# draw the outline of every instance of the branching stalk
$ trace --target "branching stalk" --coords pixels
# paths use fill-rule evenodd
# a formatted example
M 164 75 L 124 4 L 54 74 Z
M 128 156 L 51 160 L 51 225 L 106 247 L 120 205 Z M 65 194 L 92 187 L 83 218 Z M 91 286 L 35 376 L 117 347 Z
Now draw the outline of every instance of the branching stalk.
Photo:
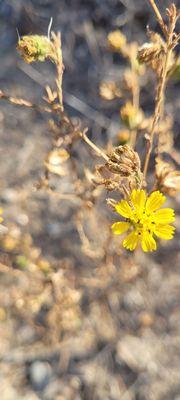
M 167 80 L 168 74 L 168 70 L 169 62 L 171 57 L 172 49 L 172 44 L 176 18 L 172 18 L 170 22 L 167 39 L 166 48 L 166 53 L 164 57 L 164 61 L 162 65 L 162 68 L 161 73 L 159 79 L 159 83 L 158 85 L 156 99 L 155 108 L 152 125 L 150 135 L 149 142 L 147 147 L 147 151 L 145 159 L 144 168 L 143 175 L 144 173 L 144 180 L 146 177 L 150 159 L 151 152 L 153 147 L 154 137 L 156 131 L 156 127 L 159 120 L 161 116 L 163 106 L 164 96 Z M 159 22 L 159 24 L 161 19 L 161 24 L 160 24 L 164 32 L 164 25 L 162 25 L 162 16 L 160 20 L 159 16 L 160 14 L 158 9 L 153 0 L 149 0 L 155 12 Z M 158 152 L 159 150 L 160 138 L 159 137 L 158 144 Z
M 84 132 L 79 132 L 80 137 L 95 151 L 98 155 L 102 157 L 107 161 L 109 160 L 109 158 L 106 154 L 89 139 L 86 134 L 86 131 L 82 131 Z

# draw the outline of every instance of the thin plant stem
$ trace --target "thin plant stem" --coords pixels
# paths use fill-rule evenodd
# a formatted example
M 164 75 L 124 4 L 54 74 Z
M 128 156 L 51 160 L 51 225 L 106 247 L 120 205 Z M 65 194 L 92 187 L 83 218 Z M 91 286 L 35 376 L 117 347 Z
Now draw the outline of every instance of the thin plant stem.
M 139 105 L 139 98 L 140 94 L 139 85 L 139 80 L 138 75 L 135 68 L 134 56 L 132 55 L 130 58 L 131 67 L 134 78 L 133 80 L 132 93 L 132 102 L 135 109 L 136 107 L 136 109 L 138 113 Z M 137 129 L 133 129 L 131 132 L 131 137 L 130 144 L 132 148 L 135 148 L 137 136 Z
M 102 157 L 107 161 L 109 160 L 109 158 L 106 154 L 89 139 L 86 134 L 86 131 L 82 131 L 84 132 L 79 132 L 80 137 L 95 151 L 98 155 Z
M 74 193 L 60 193 L 51 189 L 49 186 L 48 188 L 46 188 L 47 193 L 49 193 L 49 194 L 54 196 L 55 197 L 59 199 L 57 200 L 62 200 L 79 201 L 83 201 Z
M 143 173 L 144 175 L 144 180 L 146 177 L 150 159 L 150 157 L 153 146 L 154 137 L 156 129 L 157 124 L 161 116 L 162 111 L 163 107 L 164 98 L 164 94 L 166 86 L 167 80 L 169 61 L 171 56 L 172 48 L 172 44 L 173 34 L 175 26 L 175 20 L 170 23 L 170 27 L 168 33 L 166 48 L 166 53 L 164 59 L 164 61 L 159 79 L 159 83 L 157 91 L 156 101 L 154 114 L 152 124 L 149 141 L 146 154 Z M 160 139 L 159 137 L 158 144 L 158 153 L 159 151 Z M 151 4 L 154 3 L 153 0 L 149 0 Z M 160 14 L 158 10 L 158 15 Z
M 55 65 L 56 63 L 57 77 L 56 81 L 57 91 L 58 100 L 59 104 L 61 113 L 65 112 L 64 111 L 63 100 L 62 85 L 63 73 L 64 69 L 63 62 L 62 53 L 61 40 L 61 36 L 59 31 L 57 35 L 52 32 L 52 38 L 54 43 L 54 47 L 56 56 Z
M 165 58 L 165 62 L 164 67 L 161 74 L 158 90 L 154 114 L 150 136 L 149 143 L 147 147 L 147 151 L 144 166 L 144 170 L 143 172 L 144 176 L 144 180 L 146 177 L 150 159 L 150 157 L 153 145 L 154 137 L 156 129 L 157 124 L 159 120 L 161 112 L 161 107 L 163 102 L 164 92 L 166 84 L 167 69 L 171 50 L 169 50 L 166 55 Z
M 33 109 L 40 112 L 54 113 L 55 111 L 50 108 L 41 106 L 30 102 L 30 101 L 27 100 L 22 98 L 18 98 L 11 96 L 8 95 L 0 90 L 0 99 L 5 100 L 10 103 L 18 106 L 22 106 Z
M 166 24 L 165 24 L 161 15 L 157 6 L 156 5 L 154 0 L 149 0 L 149 2 L 151 5 L 155 13 L 160 26 L 161 26 L 161 28 L 166 38 L 168 37 L 168 32 Z
M 139 105 L 139 86 L 138 77 L 136 73 L 134 71 L 134 83 L 132 92 L 133 98 L 133 105 L 136 109 L 138 113 Z M 131 139 L 130 144 L 132 148 L 135 148 L 136 144 L 137 136 L 137 128 L 131 131 Z

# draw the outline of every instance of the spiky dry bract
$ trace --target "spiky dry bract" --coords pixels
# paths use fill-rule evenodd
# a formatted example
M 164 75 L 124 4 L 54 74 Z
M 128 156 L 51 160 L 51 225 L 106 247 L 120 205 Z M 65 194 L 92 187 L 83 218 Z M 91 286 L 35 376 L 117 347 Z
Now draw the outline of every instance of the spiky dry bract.
M 123 246 L 131 251 L 135 250 L 140 242 L 143 252 L 151 252 L 157 250 L 157 245 L 154 236 L 155 236 L 161 239 L 168 240 L 172 239 L 174 234 L 174 227 L 169 224 L 175 221 L 174 210 L 170 208 L 160 209 L 166 200 L 166 197 L 158 191 L 152 192 L 150 196 L 147 196 L 145 190 L 133 190 L 129 197 L 128 201 L 122 200 L 115 206 L 115 210 L 126 219 L 123 221 L 117 222 L 112 225 L 112 232 L 117 235 L 122 234 L 130 230 L 130 232 L 123 242 Z
M 47 59 L 51 59 L 53 62 L 55 57 L 53 45 L 51 41 L 45 36 L 41 35 L 26 35 L 21 38 L 18 42 L 17 49 L 20 54 L 24 60 L 25 62 L 30 63 L 37 61 L 41 61 L 42 62 L 46 60 Z

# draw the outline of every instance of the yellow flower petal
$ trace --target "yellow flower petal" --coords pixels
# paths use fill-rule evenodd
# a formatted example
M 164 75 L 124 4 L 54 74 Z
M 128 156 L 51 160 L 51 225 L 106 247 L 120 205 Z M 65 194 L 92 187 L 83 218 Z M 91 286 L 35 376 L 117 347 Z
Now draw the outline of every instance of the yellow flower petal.
M 156 250 L 157 247 L 156 242 L 154 239 L 152 235 L 147 232 L 142 235 L 141 245 L 144 252 L 146 252 L 151 251 L 149 252 Z
M 165 208 L 163 209 L 157 210 L 154 215 L 155 222 L 158 224 L 165 224 L 174 222 L 175 218 L 174 214 L 174 210 L 170 208 Z
M 113 233 L 119 235 L 117 234 L 122 234 L 124 233 L 130 228 L 131 224 L 127 222 L 117 222 L 115 223 L 111 226 Z
M 162 239 L 169 240 L 173 238 L 174 235 L 174 231 L 176 229 L 172 226 L 168 225 L 157 225 L 154 230 L 154 234 L 158 237 Z
M 124 239 L 123 243 L 123 247 L 132 251 L 135 249 L 139 241 L 139 239 L 138 234 L 134 231 L 133 231 Z
M 152 212 L 158 209 L 163 205 L 166 200 L 166 198 L 163 194 L 158 191 L 154 191 L 148 198 L 146 204 L 146 211 L 148 212 Z
M 121 215 L 126 218 L 130 218 L 132 215 L 132 210 L 130 206 L 126 200 L 121 200 L 115 207 L 116 211 Z
M 146 192 L 143 190 L 137 190 L 133 189 L 133 190 L 130 197 L 133 205 L 137 210 L 142 211 L 143 211 L 144 205 L 145 205 L 146 197 Z

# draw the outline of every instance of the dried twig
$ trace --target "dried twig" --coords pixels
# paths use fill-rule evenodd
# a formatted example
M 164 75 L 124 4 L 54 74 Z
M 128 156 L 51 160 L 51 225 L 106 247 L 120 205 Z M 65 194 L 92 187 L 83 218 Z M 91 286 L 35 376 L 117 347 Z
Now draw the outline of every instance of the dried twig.
M 105 154 L 103 150 L 102 150 L 98 147 L 88 138 L 86 134 L 87 130 L 86 128 L 83 132 L 79 132 L 79 136 L 94 150 L 95 150 L 95 151 L 98 155 L 102 157 L 107 161 L 108 161 L 109 157 Z
M 57 73 L 57 77 L 56 82 L 58 99 L 61 112 L 65 111 L 64 110 L 63 103 L 62 84 L 63 70 L 64 70 L 62 54 L 61 40 L 61 36 L 59 32 L 56 34 L 52 32 L 52 38 L 54 47 L 55 55 L 56 55 L 55 60 L 56 58 L 55 62 Z
M 2 91 L 0 89 L 0 99 L 3 99 L 7 101 L 12 104 L 20 106 L 23 106 L 29 108 L 37 110 L 35 111 L 51 113 L 55 112 L 55 110 L 53 110 L 50 108 L 38 105 L 27 100 L 21 98 L 17 98 L 12 96 L 10 96 L 6 94 Z
M 151 5 L 155 13 L 160 26 L 161 26 L 161 28 L 166 38 L 168 37 L 168 30 L 166 24 L 165 24 L 161 15 L 157 6 L 156 5 L 154 0 L 149 0 L 149 2 Z
M 157 90 L 155 109 L 153 119 L 150 135 L 149 142 L 147 147 L 147 151 L 144 166 L 144 178 L 146 178 L 149 162 L 153 144 L 156 127 L 161 115 L 163 102 L 164 100 L 164 94 L 167 81 L 169 63 L 172 51 L 173 45 L 172 47 L 174 33 L 175 25 L 177 18 L 176 7 L 172 4 L 169 10 L 168 9 L 169 22 L 169 26 L 166 47 L 166 51 L 163 62 L 160 75 L 159 78 L 159 82 Z M 149 1 L 154 4 L 153 0 Z M 160 15 L 159 11 L 158 12 Z M 159 144 L 158 147 L 159 149 Z

